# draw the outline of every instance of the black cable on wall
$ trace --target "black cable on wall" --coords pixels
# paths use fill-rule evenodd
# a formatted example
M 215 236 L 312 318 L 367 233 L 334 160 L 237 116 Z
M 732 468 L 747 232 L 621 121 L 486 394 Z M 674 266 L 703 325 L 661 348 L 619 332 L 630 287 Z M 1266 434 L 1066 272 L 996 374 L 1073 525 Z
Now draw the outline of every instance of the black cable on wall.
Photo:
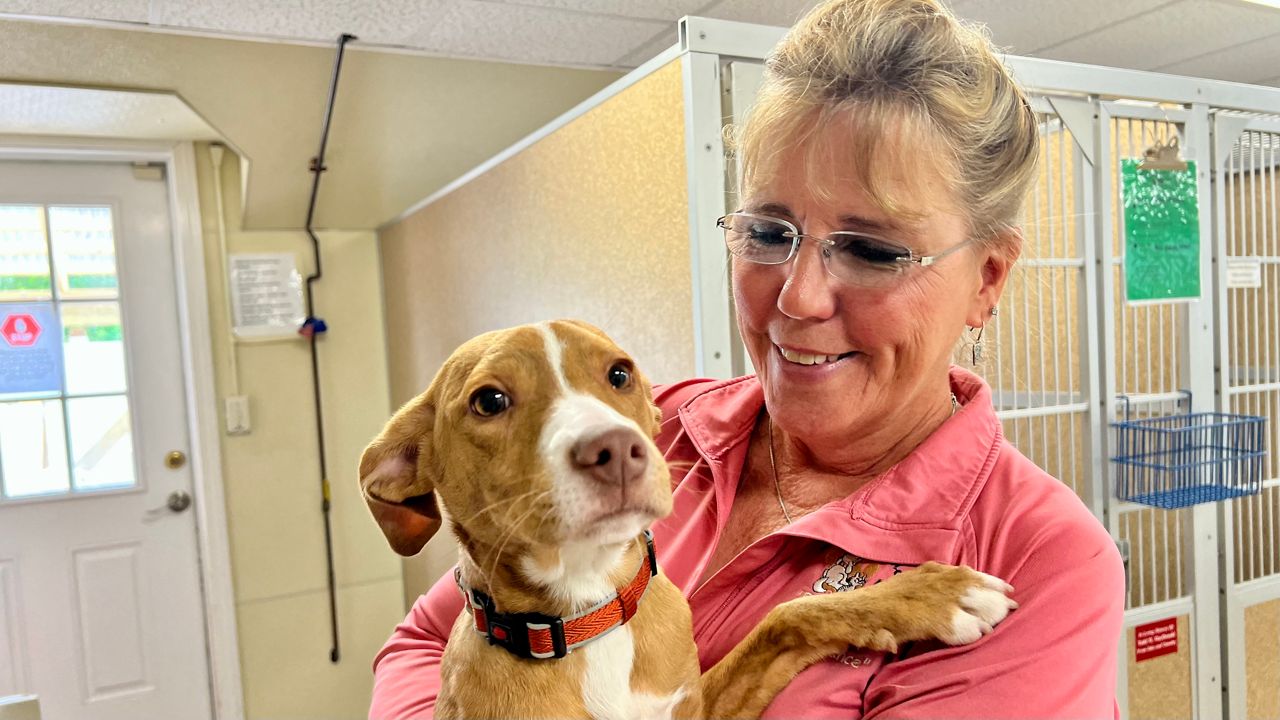
M 311 160 L 310 167 L 313 179 L 305 225 L 305 230 L 313 246 L 314 272 L 307 276 L 305 285 L 306 319 L 299 332 L 309 338 L 322 499 L 321 511 L 323 516 L 332 642 L 329 661 L 336 664 L 340 658 L 331 521 L 331 496 L 327 468 L 321 389 L 316 338 L 328 330 L 325 322 L 316 316 L 313 295 L 313 284 L 322 278 L 321 256 L 318 238 L 312 228 L 317 197 L 322 173 L 327 169 L 324 160 L 340 72 L 346 44 L 357 38 L 353 35 L 344 33 L 339 37 L 318 152 Z

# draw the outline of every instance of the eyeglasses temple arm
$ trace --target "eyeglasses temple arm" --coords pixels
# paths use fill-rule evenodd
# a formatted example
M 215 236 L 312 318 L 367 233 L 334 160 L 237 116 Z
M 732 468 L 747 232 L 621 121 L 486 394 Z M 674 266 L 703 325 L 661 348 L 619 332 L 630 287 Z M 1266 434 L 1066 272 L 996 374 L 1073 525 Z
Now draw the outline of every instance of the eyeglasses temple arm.
M 964 241 L 931 256 L 920 256 L 901 259 L 906 262 L 912 262 L 924 267 L 931 265 L 940 259 L 974 242 L 974 237 Z

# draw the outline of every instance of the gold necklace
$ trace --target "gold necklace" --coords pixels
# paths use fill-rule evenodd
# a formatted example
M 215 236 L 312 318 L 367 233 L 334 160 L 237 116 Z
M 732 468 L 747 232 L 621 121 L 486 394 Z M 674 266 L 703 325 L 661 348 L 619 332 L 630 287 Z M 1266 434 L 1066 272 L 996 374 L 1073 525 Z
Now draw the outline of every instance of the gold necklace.
M 769 457 L 773 480 L 777 499 L 784 517 L 788 525 L 792 524 L 792 520 L 787 509 L 781 492 L 774 453 L 773 428 L 771 416 L 768 420 Z
M 778 462 L 773 460 L 773 417 L 769 418 L 769 469 L 773 470 L 773 492 L 776 492 L 778 496 L 778 505 L 782 510 L 782 516 L 787 519 L 787 524 L 791 525 L 791 514 L 787 510 L 787 503 L 782 501 L 782 486 L 778 482 Z
M 788 525 L 793 522 L 786 506 L 781 492 L 774 451 L 773 427 L 771 416 L 768 416 L 768 446 L 771 472 L 776 495 L 781 511 Z M 960 406 L 956 394 L 950 393 L 951 415 L 954 416 Z

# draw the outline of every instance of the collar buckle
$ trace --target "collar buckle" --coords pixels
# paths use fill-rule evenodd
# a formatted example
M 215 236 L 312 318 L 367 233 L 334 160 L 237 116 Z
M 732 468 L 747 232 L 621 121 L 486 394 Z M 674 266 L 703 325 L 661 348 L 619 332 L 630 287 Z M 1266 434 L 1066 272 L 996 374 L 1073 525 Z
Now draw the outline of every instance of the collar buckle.
M 500 613 L 496 611 L 492 598 L 478 589 L 472 589 L 466 594 L 475 612 L 476 629 L 484 635 L 490 645 L 496 645 L 519 657 L 529 659 L 549 659 L 566 657 L 568 651 L 563 618 L 534 612 L 526 613 Z M 531 633 L 546 632 L 551 643 L 551 653 L 535 653 L 531 646 Z
M 646 548 L 650 572 L 650 577 L 655 577 L 658 573 L 658 568 L 652 531 L 646 528 L 643 532 L 646 543 Z

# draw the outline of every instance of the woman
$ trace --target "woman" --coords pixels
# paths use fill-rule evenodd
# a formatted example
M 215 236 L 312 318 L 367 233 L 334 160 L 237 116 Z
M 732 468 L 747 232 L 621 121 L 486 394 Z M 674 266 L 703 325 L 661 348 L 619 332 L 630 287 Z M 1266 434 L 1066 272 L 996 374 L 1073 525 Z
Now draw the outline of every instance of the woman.
M 1123 569 L 1113 542 L 1074 494 L 1023 457 L 1003 438 L 986 384 L 949 362 L 960 334 L 990 321 L 1021 244 L 1015 216 L 1034 179 L 1038 137 L 1034 114 L 983 36 L 960 25 L 936 0 L 831 0 L 799 23 L 773 53 L 757 103 L 738 134 L 741 210 L 721 220 L 729 250 L 739 328 L 758 375 L 731 381 L 692 381 L 658 390 L 666 430 L 658 442 L 679 472 L 673 514 L 654 528 L 663 571 L 689 596 L 703 669 L 717 662 L 773 605 L 805 593 L 852 591 L 929 560 L 968 565 L 1010 581 L 1021 606 L 989 637 L 961 649 L 921 643 L 892 657 L 853 650 L 802 672 L 771 705 L 765 717 L 1113 717 L 1116 654 L 1123 613 Z M 461 601 L 448 577 L 418 602 L 377 660 L 372 718 L 410 716 L 438 684 L 436 664 Z

